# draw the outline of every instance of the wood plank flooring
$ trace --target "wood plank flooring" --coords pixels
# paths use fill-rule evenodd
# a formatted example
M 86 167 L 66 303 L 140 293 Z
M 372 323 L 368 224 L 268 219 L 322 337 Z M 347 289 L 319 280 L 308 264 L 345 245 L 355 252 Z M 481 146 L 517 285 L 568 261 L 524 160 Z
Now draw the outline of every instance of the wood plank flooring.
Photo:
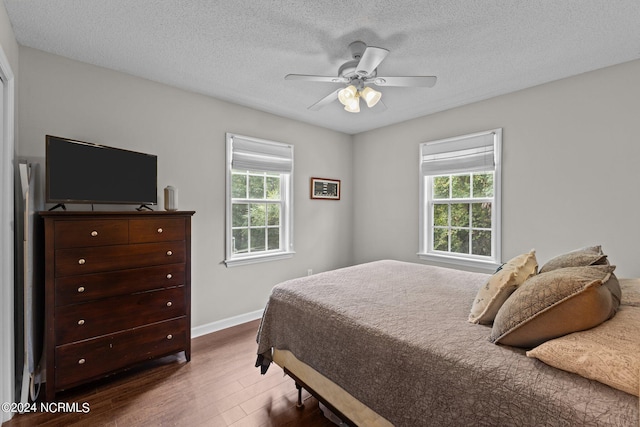
M 274 364 L 263 377 L 254 366 L 257 346 L 255 339 L 259 321 L 248 323 L 193 339 L 191 361 L 187 363 L 183 355 L 171 356 L 150 363 L 143 367 L 113 376 L 95 383 L 58 394 L 56 402 L 79 403 L 80 409 L 86 401 L 90 409 L 88 413 L 33 413 L 16 415 L 1 427 L 26 426 L 197 426 L 246 427 L 273 426 L 336 427 L 320 411 L 317 400 L 303 391 L 304 409 L 296 409 L 297 392 L 293 380 L 284 376 L 282 370 Z

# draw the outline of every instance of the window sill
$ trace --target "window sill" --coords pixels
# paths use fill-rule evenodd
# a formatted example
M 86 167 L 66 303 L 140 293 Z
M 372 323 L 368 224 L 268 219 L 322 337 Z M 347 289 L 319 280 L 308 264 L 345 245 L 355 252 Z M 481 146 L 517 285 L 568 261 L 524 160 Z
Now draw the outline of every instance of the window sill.
M 439 263 L 451 267 L 461 267 L 477 269 L 487 273 L 494 273 L 501 264 L 494 261 L 481 260 L 445 255 L 418 253 L 418 257 L 423 260 Z
M 265 254 L 258 255 L 237 257 L 225 260 L 224 262 L 227 267 L 233 267 L 252 264 L 258 263 L 278 260 L 283 259 L 292 258 L 295 252 L 291 251 L 292 252 L 281 252 Z

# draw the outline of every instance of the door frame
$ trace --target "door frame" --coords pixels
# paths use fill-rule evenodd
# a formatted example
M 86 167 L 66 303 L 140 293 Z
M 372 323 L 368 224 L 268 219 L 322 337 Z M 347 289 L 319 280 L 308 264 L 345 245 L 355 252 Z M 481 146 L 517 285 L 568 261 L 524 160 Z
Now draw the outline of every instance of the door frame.
M 0 83 L 3 87 L 1 101 L 0 119 L 4 123 L 0 125 L 0 194 L 0 402 L 15 402 L 14 347 L 14 222 L 14 183 L 15 135 L 14 131 L 15 121 L 15 78 L 5 52 L 0 45 Z M 11 419 L 12 413 L 1 411 L 1 422 Z

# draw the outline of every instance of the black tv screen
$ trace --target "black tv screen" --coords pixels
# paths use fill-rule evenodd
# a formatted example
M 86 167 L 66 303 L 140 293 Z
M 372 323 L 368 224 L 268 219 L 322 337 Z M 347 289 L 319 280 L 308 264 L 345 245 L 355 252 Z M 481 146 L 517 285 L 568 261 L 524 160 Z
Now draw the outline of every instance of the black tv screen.
M 46 201 L 50 203 L 91 203 L 114 204 L 157 204 L 157 156 L 85 142 L 46 135 Z

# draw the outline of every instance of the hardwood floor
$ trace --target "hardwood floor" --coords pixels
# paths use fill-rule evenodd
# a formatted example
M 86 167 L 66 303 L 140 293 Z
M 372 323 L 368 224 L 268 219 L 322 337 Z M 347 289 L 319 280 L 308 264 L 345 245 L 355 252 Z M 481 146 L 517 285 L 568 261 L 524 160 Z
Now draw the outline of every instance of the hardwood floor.
M 55 402 L 78 403 L 79 409 L 86 401 L 90 409 L 88 413 L 33 413 L 17 415 L 1 426 L 150 426 L 221 426 L 244 427 L 275 426 L 336 427 L 320 412 L 317 399 L 303 391 L 304 409 L 296 409 L 297 392 L 292 379 L 285 377 L 279 367 L 273 365 L 263 377 L 254 366 L 257 346 L 255 339 L 259 321 L 248 323 L 193 339 L 191 361 L 187 363 L 183 355 L 171 356 L 147 364 L 144 369 L 135 369 L 91 384 L 58 394 Z

